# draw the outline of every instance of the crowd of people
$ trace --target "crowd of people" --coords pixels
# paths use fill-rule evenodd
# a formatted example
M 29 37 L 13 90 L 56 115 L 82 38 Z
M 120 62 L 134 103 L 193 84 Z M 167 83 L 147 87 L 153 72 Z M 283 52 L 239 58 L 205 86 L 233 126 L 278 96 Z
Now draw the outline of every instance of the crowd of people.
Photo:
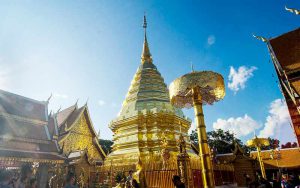
M 32 176 L 32 167 L 29 165 L 23 165 L 20 170 L 20 173 L 17 173 L 17 172 L 13 170 L 1 169 L 0 174 L 0 188 L 37 188 L 37 180 L 36 178 Z
M 264 178 L 257 173 L 255 179 L 253 180 L 251 180 L 250 176 L 246 174 L 244 174 L 245 179 L 247 187 L 252 188 L 300 188 L 300 179 L 299 175 L 283 175 L 279 174 L 277 178 L 272 180 L 268 180 Z
M 5 169 L 0 169 L 0 188 L 37 188 L 37 180 L 33 174 L 32 165 L 23 165 L 20 169 L 20 171 Z M 247 187 L 252 188 L 300 188 L 300 175 L 279 175 L 276 179 L 272 180 L 268 180 L 264 178 L 257 173 L 255 178 L 253 181 L 248 174 L 244 174 L 245 179 Z M 122 187 L 127 188 L 140 188 L 140 186 L 136 179 L 133 178 L 133 172 L 134 171 L 130 170 L 127 177 L 122 178 L 122 182 L 116 188 Z M 66 175 L 65 181 L 64 188 L 77 188 L 76 177 L 74 173 L 70 172 Z M 180 176 L 174 175 L 172 179 L 175 188 L 185 188 L 185 184 L 181 180 Z

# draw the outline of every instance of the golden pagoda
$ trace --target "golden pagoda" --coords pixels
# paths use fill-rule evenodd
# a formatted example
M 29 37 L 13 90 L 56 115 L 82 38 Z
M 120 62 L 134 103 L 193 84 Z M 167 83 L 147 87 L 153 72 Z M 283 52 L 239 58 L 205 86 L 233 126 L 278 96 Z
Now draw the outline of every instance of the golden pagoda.
M 192 149 L 189 138 L 188 133 L 191 124 L 191 120 L 186 117 L 180 109 L 175 107 L 170 103 L 169 92 L 163 78 L 153 63 L 147 39 L 146 31 L 147 25 L 146 18 L 144 15 L 144 40 L 141 58 L 141 63 L 136 72 L 132 81 L 128 92 L 117 118 L 112 121 L 109 126 L 113 132 L 113 139 L 114 143 L 112 151 L 105 160 L 105 166 L 113 165 L 114 167 L 118 166 L 124 168 L 134 165 L 140 160 L 143 164 L 151 162 L 156 162 L 156 169 L 164 169 L 173 167 L 176 168 L 176 156 L 178 153 L 178 144 L 177 142 L 181 134 L 187 142 L 186 152 L 193 158 L 199 158 Z

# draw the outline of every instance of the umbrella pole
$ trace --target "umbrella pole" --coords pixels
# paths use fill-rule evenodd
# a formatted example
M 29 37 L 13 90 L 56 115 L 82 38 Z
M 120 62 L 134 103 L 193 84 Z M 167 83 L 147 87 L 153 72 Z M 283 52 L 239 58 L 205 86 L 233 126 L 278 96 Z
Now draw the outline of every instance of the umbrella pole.
M 266 175 L 263 161 L 262 160 L 261 154 L 261 150 L 260 146 L 257 146 L 257 153 L 260 166 L 262 175 L 262 177 L 266 179 Z
M 207 139 L 206 126 L 205 126 L 203 110 L 202 105 L 202 101 L 201 96 L 199 92 L 196 88 L 192 90 L 193 94 L 193 103 L 196 121 L 197 131 L 198 135 L 199 149 L 199 154 L 201 162 L 202 172 L 202 179 L 204 188 L 211 188 L 215 187 L 213 171 L 212 164 L 209 153 L 209 149 Z

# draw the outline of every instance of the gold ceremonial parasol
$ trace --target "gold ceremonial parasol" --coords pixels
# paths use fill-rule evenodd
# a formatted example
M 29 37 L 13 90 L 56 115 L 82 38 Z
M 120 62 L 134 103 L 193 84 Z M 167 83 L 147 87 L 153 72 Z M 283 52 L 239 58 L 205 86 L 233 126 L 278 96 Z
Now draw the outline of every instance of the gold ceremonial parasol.
M 202 106 L 204 104 L 209 104 L 211 105 L 215 102 L 220 100 L 224 98 L 225 94 L 224 80 L 221 74 L 210 71 L 194 71 L 178 78 L 171 83 L 169 88 L 170 92 L 170 96 L 171 102 L 174 106 L 181 108 L 189 108 L 194 107 L 195 114 L 196 118 L 198 137 L 199 143 L 199 154 L 201 159 L 202 171 L 202 178 L 204 187 L 214 187 L 214 182 L 212 164 L 209 154 L 209 149 L 207 141 L 207 137 Z
M 258 138 L 256 135 L 254 138 L 247 141 L 247 146 L 252 147 L 256 147 L 257 149 L 257 155 L 259 162 L 261 170 L 262 176 L 264 178 L 266 178 L 265 170 L 263 162 L 261 156 L 261 147 L 264 146 L 269 146 L 270 144 L 269 139 L 265 138 Z

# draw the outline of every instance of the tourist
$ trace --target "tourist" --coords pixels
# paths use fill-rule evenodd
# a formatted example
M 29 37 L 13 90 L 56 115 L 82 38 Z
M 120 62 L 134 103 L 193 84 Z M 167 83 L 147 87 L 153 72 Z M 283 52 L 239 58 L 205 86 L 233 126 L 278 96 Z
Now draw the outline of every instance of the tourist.
M 37 188 L 37 179 L 35 178 L 31 178 L 29 182 L 29 188 Z
M 129 174 L 126 179 L 127 181 L 131 182 L 133 178 L 133 170 L 129 170 Z
M 286 175 L 282 175 L 281 187 L 284 188 L 292 188 L 296 187 L 292 185 L 290 180 L 288 180 L 288 176 Z
M 181 182 L 180 176 L 176 175 L 174 175 L 172 179 L 173 183 L 174 184 L 176 188 L 185 188 L 185 186 L 183 182 Z
M 13 175 L 11 171 L 7 170 L 3 170 L 1 173 L 0 188 L 10 188 L 13 187 L 9 184 L 11 184 L 12 175 Z
M 28 164 L 23 164 L 25 165 L 22 165 L 20 174 L 20 178 L 17 184 L 17 188 L 24 188 L 28 187 L 29 183 L 29 178 L 31 177 L 32 173 L 32 166 Z
M 139 184 L 138 183 L 135 179 L 132 179 L 132 187 L 135 188 L 140 188 Z
M 77 186 L 75 184 L 75 174 L 71 172 L 69 172 L 66 179 L 66 184 L 64 188 L 77 188 Z

